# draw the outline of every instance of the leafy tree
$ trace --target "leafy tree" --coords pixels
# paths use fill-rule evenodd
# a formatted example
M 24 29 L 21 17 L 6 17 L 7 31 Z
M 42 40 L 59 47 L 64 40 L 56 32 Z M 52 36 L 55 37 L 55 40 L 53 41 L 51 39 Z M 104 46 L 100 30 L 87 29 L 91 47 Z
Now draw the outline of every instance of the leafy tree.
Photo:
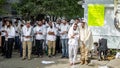
M 3 6 L 6 2 L 6 0 L 0 0 L 0 15 L 5 13 L 5 9 L 4 11 Z
M 13 4 L 13 8 L 15 8 L 18 12 L 20 14 L 23 16 L 28 16 L 26 17 L 30 16 L 28 17 L 33 16 L 35 16 L 39 14 L 44 14 L 52 16 L 60 17 L 64 17 L 62 16 L 69 18 L 73 18 L 78 16 L 81 17 L 83 16 L 83 11 L 82 6 L 78 5 L 78 1 L 81 1 L 79 0 L 22 0 L 21 3 L 17 4 L 15 4 L 17 3 Z

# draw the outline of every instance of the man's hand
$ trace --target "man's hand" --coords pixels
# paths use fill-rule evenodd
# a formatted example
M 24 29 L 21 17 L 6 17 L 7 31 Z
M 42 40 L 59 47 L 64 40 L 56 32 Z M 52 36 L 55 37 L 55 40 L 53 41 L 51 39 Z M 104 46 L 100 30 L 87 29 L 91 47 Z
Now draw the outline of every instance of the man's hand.
M 31 38 L 31 36 L 24 36 L 27 38 Z
M 58 31 L 60 31 L 62 30 L 58 28 Z
M 52 34 L 53 35 L 55 35 L 54 31 Z
M 85 44 L 84 41 L 82 41 L 82 44 L 85 48 Z
M 71 38 L 74 38 L 74 36 L 71 36 Z
M 2 30 L 2 32 L 5 32 L 5 30 Z
M 18 33 L 18 31 L 14 31 L 17 33 Z
M 53 32 L 48 32 L 49 35 L 55 35 L 55 33 Z
M 42 32 L 36 32 L 36 36 L 37 34 L 41 34 L 42 36 Z
M 74 33 L 73 36 L 77 35 L 78 34 Z
M 64 31 L 64 34 L 69 33 L 66 31 Z
M 53 33 L 49 31 L 48 34 L 51 35 Z
M 6 37 L 8 37 L 8 32 L 7 31 L 3 31 L 6 33 Z
M 67 31 L 65 31 L 61 33 L 62 35 L 67 33 Z

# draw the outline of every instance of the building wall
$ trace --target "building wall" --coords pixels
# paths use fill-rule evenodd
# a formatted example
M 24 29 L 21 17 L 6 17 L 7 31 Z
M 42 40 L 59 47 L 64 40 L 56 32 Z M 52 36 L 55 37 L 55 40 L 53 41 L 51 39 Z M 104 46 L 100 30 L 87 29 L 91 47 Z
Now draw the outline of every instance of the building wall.
M 107 39 L 108 41 L 108 47 L 111 48 L 116 48 L 114 49 L 119 48 L 120 50 L 120 32 L 115 28 L 114 23 L 114 15 L 115 17 L 114 12 L 114 0 L 85 0 L 84 6 L 83 4 L 84 9 L 85 13 L 84 11 L 84 17 L 86 20 L 87 22 L 88 16 L 88 4 L 104 4 L 105 6 L 105 13 L 104 26 L 103 27 L 99 27 L 95 26 L 90 27 L 92 31 L 94 40 L 94 42 L 98 42 L 99 38 L 101 38 L 102 37 Z

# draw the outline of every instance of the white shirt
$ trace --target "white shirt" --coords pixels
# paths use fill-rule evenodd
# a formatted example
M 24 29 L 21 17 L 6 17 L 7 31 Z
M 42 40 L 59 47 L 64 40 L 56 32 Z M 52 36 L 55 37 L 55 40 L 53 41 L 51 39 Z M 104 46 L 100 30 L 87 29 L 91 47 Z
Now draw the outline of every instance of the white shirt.
M 36 26 L 34 29 L 34 34 L 38 32 L 41 32 L 43 34 L 39 34 L 35 35 L 35 39 L 40 40 L 44 39 L 45 31 L 43 27 L 44 26 Z
M 6 29 L 6 30 L 8 34 L 8 38 L 14 38 L 15 36 L 15 30 L 13 26 L 10 27 Z
M 46 38 L 47 32 L 46 34 L 47 30 L 47 29 L 49 26 L 47 23 L 42 25 L 44 30 L 45 30 L 44 41 Z
M 2 27 L 2 21 L 0 21 L 0 31 Z
M 17 27 L 16 25 L 14 26 L 16 33 L 15 31 L 15 36 L 19 36 L 20 31 L 19 27 L 20 29 L 19 24 Z
M 1 28 L 1 31 L 6 30 L 7 30 L 7 26 L 5 26 Z M 5 36 L 7 34 L 5 32 L 1 32 L 1 36 Z
M 60 24 L 56 24 L 57 36 L 60 36 L 60 30 L 59 32 L 60 26 Z
M 50 41 L 55 41 L 56 39 L 56 35 L 57 33 L 55 28 L 54 27 L 52 28 L 48 27 L 47 30 L 47 40 Z M 50 32 L 54 32 L 55 35 L 50 35 L 48 34 L 49 30 Z
M 31 38 L 27 38 L 23 36 L 32 36 L 32 27 L 31 25 L 28 29 L 26 26 L 27 25 L 23 26 L 22 31 L 23 35 L 22 33 L 23 37 L 23 40 L 21 41 L 31 41 L 33 39 Z
M 60 33 L 62 33 L 65 31 L 67 31 L 68 32 L 70 27 L 70 25 L 66 24 L 67 25 L 61 24 L 60 27 L 60 31 L 61 29 Z M 68 33 L 64 34 L 62 34 L 64 35 L 60 34 L 61 36 L 61 39 L 68 39 Z

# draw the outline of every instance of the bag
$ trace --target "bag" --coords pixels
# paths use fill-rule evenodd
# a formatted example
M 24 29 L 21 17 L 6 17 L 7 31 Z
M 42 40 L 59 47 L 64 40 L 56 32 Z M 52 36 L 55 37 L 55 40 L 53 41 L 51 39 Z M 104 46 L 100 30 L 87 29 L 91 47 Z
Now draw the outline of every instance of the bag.
M 120 52 L 117 52 L 115 58 L 118 59 L 120 58 Z

